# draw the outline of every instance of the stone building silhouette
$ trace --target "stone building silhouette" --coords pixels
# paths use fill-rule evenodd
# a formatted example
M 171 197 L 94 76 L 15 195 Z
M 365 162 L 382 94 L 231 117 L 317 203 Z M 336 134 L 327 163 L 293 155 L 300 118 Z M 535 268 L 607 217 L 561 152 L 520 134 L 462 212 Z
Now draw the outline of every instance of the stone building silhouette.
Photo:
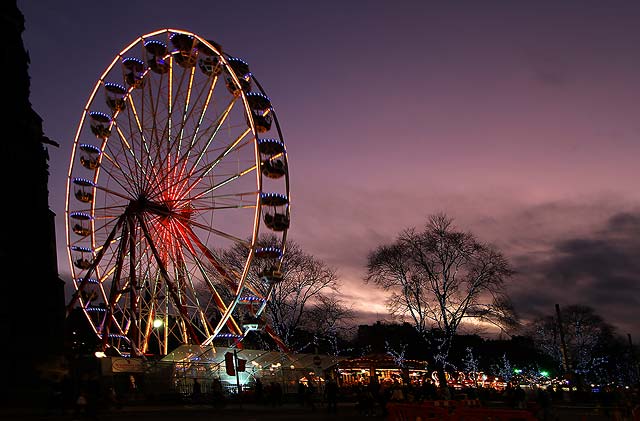
M 32 392 L 43 385 L 41 378 L 41 365 L 62 355 L 64 330 L 64 284 L 57 274 L 54 216 L 48 205 L 48 160 L 47 145 L 58 146 L 43 134 L 41 117 L 33 110 L 29 100 L 30 82 L 28 71 L 30 60 L 22 41 L 24 17 L 18 8 L 16 0 L 8 0 L 0 3 L 0 28 L 3 45 L 2 75 L 4 98 L 3 111 L 0 115 L 3 128 L 0 141 L 0 207 L 2 214 L 0 236 L 0 333 L 3 337 L 0 348 L 3 365 L 1 383 L 3 390 L 2 397 L 12 399 L 22 396 L 34 396 Z

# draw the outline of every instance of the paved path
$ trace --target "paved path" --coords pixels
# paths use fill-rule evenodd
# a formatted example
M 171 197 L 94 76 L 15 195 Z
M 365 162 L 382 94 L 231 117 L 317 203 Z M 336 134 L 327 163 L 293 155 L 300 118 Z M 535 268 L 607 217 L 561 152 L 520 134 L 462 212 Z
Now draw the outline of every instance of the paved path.
M 240 405 L 230 404 L 222 408 L 217 408 L 211 405 L 159 405 L 141 404 L 134 406 L 127 406 L 119 410 L 100 411 L 97 417 L 91 418 L 76 418 L 70 413 L 59 415 L 46 414 L 41 411 L 30 411 L 26 409 L 0 409 L 0 420 L 5 421 L 23 420 L 60 421 L 84 420 L 91 421 L 164 421 L 176 420 L 199 421 L 232 421 L 236 420 L 257 421 L 293 421 L 297 420 L 306 421 L 328 420 L 337 421 L 349 420 L 360 421 L 382 421 L 386 419 L 379 411 L 372 416 L 364 416 L 358 413 L 354 403 L 343 403 L 339 405 L 337 414 L 329 414 L 325 407 L 318 406 L 315 411 L 295 404 L 287 404 L 277 407 L 262 406 L 251 404 Z M 589 410 L 577 408 L 555 408 L 554 413 L 554 418 L 564 421 L 598 421 L 610 419 L 600 411 Z
M 254 405 L 230 405 L 220 409 L 209 405 L 144 405 L 125 407 L 119 410 L 101 411 L 94 420 L 101 421 L 144 421 L 148 420 L 159 421 L 172 420 L 205 421 L 230 421 L 235 420 L 258 421 L 295 420 L 309 421 L 322 420 L 332 420 L 336 421 L 345 420 L 382 420 L 386 418 L 379 414 L 372 416 L 359 415 L 354 404 L 340 404 L 336 414 L 329 414 L 325 407 L 318 407 L 314 412 L 309 408 L 289 404 L 274 408 Z M 40 414 L 33 414 L 26 410 L 15 410 L 13 411 L 0 411 L 0 419 L 8 421 L 13 420 L 30 420 L 57 421 L 78 419 L 69 414 L 62 415 Z M 91 420 L 91 418 L 81 418 L 81 420 Z

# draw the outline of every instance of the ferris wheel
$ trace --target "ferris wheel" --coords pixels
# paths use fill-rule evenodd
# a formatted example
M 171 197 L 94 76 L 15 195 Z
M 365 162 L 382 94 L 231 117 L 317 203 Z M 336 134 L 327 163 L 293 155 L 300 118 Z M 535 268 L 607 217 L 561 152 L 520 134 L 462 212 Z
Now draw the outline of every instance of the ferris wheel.
M 286 149 L 272 103 L 244 61 L 223 51 L 220 45 L 184 30 L 164 29 L 141 36 L 117 54 L 96 83 L 83 112 L 75 137 L 68 175 L 65 218 L 69 262 L 75 291 L 67 307 L 67 313 L 80 306 L 104 349 L 125 355 L 164 354 L 181 343 L 208 345 L 219 339 L 239 343 L 249 331 L 264 327 L 263 315 L 271 290 L 283 278 L 280 271 L 290 219 L 289 178 Z M 241 261 L 230 266 L 222 257 L 225 250 L 241 248 Z M 272 232 L 269 244 L 260 244 L 259 232 Z M 256 277 L 248 275 L 260 267 Z

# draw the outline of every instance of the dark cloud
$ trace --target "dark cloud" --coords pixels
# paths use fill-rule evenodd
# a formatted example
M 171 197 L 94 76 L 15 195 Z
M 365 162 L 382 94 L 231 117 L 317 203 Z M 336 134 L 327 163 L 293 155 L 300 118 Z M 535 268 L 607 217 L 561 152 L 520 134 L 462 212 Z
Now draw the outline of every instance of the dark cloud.
M 399 319 L 392 316 L 386 312 L 378 312 L 368 311 L 365 309 L 363 310 L 353 310 L 353 316 L 354 324 L 360 325 L 365 324 L 372 324 L 379 321 L 389 323 L 399 322 Z
M 636 323 L 640 301 L 640 211 L 618 213 L 609 217 L 605 223 L 579 236 L 555 240 L 546 253 L 535 255 L 521 255 L 514 259 L 519 274 L 520 286 L 513 289 L 512 294 L 516 307 L 525 317 L 553 313 L 553 305 L 585 304 L 593 307 L 608 321 L 617 326 L 622 333 L 629 332 L 640 334 L 640 327 Z
M 428 214 L 443 211 L 454 217 L 458 228 L 474 232 L 481 240 L 496 244 L 510 259 L 518 274 L 508 286 L 517 310 L 525 322 L 539 315 L 553 313 L 555 302 L 562 305 L 582 304 L 594 307 L 604 318 L 624 332 L 640 332 L 632 323 L 637 318 L 638 300 L 637 287 L 640 269 L 640 216 L 636 200 L 608 193 L 583 198 L 548 201 L 533 205 L 518 200 L 515 195 L 500 197 L 476 193 L 465 196 L 453 192 L 413 191 L 343 187 L 328 194 L 318 194 L 324 190 L 299 193 L 300 204 L 296 209 L 299 223 L 292 228 L 291 235 L 309 251 L 337 269 L 343 284 L 343 300 L 351 303 L 363 320 L 388 317 L 385 313 L 386 294 L 373 286 L 364 284 L 367 254 L 376 247 L 393 241 L 401 230 L 410 227 L 421 228 Z

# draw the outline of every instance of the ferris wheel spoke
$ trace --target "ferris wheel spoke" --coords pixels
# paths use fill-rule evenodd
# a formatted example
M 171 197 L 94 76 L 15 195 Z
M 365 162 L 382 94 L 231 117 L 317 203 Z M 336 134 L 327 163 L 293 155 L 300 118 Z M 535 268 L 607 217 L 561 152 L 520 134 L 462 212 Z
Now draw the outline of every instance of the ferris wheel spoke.
M 138 214 L 138 220 L 143 233 L 148 243 L 161 275 L 168 288 L 168 290 L 173 300 L 174 305 L 178 308 L 183 320 L 187 326 L 187 330 L 191 339 L 198 343 L 200 342 L 195 332 L 193 327 L 189 321 L 188 313 L 185 307 L 181 303 L 178 296 L 175 285 L 171 280 L 164 264 L 153 242 L 143 218 Z
M 210 336 L 210 331 L 213 330 L 204 313 L 193 282 L 193 276 L 187 268 L 187 259 L 183 252 L 183 249 L 181 245 L 181 239 L 174 232 L 175 250 L 175 254 L 177 263 L 176 267 L 182 271 L 181 277 L 186 291 L 190 293 L 187 294 L 194 305 L 195 311 L 204 330 L 203 334 L 206 337 Z
M 177 181 L 175 181 L 169 186 L 156 192 L 156 197 L 163 195 L 169 191 L 172 186 L 185 186 L 191 178 L 193 181 L 188 188 L 180 187 L 175 187 L 173 191 L 180 191 L 180 195 L 178 201 L 185 197 L 193 189 L 206 177 L 211 170 L 221 162 L 223 158 L 231 152 L 232 148 L 226 147 L 223 152 L 219 154 L 213 163 L 202 168 L 196 172 L 183 176 L 182 171 L 179 177 L 176 177 Z M 242 143 L 238 144 L 240 140 L 250 132 L 248 128 L 234 143 L 236 151 L 252 143 L 252 139 L 249 139 Z M 256 165 L 252 163 L 252 165 L 236 174 L 233 174 L 233 179 L 224 181 L 225 184 L 251 172 L 256 169 Z M 223 185 L 218 185 L 212 189 L 215 190 Z
M 236 243 L 240 244 L 248 248 L 252 247 L 251 246 L 250 242 L 239 238 L 235 236 L 209 226 L 190 220 L 188 224 L 209 232 L 232 241 Z
M 228 117 L 237 101 L 237 97 L 233 97 L 227 106 L 219 116 L 213 126 L 210 134 L 208 134 L 209 130 L 203 134 L 203 137 L 208 137 L 200 149 L 200 151 L 195 158 L 195 160 L 191 167 L 187 172 L 187 176 L 182 180 L 181 180 L 189 161 L 190 152 L 197 142 L 192 142 L 188 150 L 189 153 L 180 158 L 176 164 L 180 162 L 182 163 L 178 178 L 180 184 L 181 182 L 189 179 L 193 174 L 193 173 L 206 153 L 211 143 Z M 247 135 L 245 133 L 242 137 Z
M 230 202 L 224 203 L 218 203 L 214 205 L 206 204 L 199 205 L 192 203 L 194 211 L 197 213 L 201 213 L 211 211 L 227 210 L 250 209 L 255 209 L 256 205 L 255 201 L 251 202 L 242 202 L 237 203 Z
M 122 100 L 125 104 L 129 102 L 129 106 L 123 105 L 123 109 L 126 110 L 126 116 L 123 112 L 123 110 L 119 110 L 113 118 L 114 123 L 113 124 L 121 129 L 126 129 L 128 126 L 128 134 L 125 138 L 133 140 L 135 139 L 135 134 L 139 134 L 142 138 L 142 134 L 137 129 L 139 123 L 138 118 L 132 96 L 132 92 L 134 91 L 134 87 L 130 86 L 127 90 L 126 94 Z M 122 119 L 126 119 L 126 124 L 119 124 L 118 121 L 119 116 Z M 136 127 L 136 130 L 134 130 L 133 125 L 133 121 L 137 122 Z M 142 160 L 142 153 L 138 159 Z
M 207 271 L 204 263 L 202 262 L 189 237 L 182 237 L 185 243 L 183 243 L 191 255 L 211 294 L 215 304 L 221 315 L 227 312 L 228 308 L 220 294 L 211 279 Z M 227 322 L 227 326 L 232 333 L 241 334 L 241 330 L 234 318 L 230 317 Z M 209 263 L 219 267 L 225 275 L 226 273 L 216 258 L 210 259 L 209 256 L 213 257 L 212 253 L 205 247 L 208 253 L 204 253 Z M 222 276 L 228 284 L 228 288 L 232 290 L 236 288 L 235 282 L 226 275 Z M 219 273 L 221 272 L 217 269 L 216 269 Z
M 292 353 L 291 352 L 287 346 L 277 334 L 269 324 L 267 324 L 264 329 L 266 333 L 270 336 L 282 351 L 288 354 Z
M 83 278 L 75 293 L 73 294 L 70 302 L 67 306 L 67 314 L 72 310 L 78 300 L 79 295 L 84 288 L 88 283 L 91 273 L 95 271 L 96 266 L 100 263 L 101 260 L 104 255 L 106 249 L 106 245 L 110 244 L 115 236 L 117 231 L 122 224 L 122 217 L 111 231 L 105 242 L 105 247 L 101 248 L 97 253 L 91 265 L 87 270 L 86 274 Z
M 96 247 L 93 251 L 96 253 L 100 252 L 101 250 L 105 249 L 109 250 L 109 248 L 112 244 L 119 243 L 121 239 L 121 236 L 117 236 L 112 239 L 112 240 L 101 245 Z
M 208 200 L 206 201 L 224 199 L 239 198 L 239 200 L 244 200 L 241 198 L 248 197 L 254 197 L 260 193 L 257 191 L 247 191 L 249 192 L 244 192 L 230 193 L 207 196 L 206 198 L 200 198 L 200 200 Z
M 133 217 L 128 217 L 127 221 L 131 228 L 129 236 L 129 265 L 130 313 L 130 326 L 127 333 L 131 343 L 135 346 L 135 344 L 139 343 L 139 331 L 140 329 L 138 315 L 138 303 L 139 297 L 137 293 L 138 287 L 136 273 L 136 264 L 138 263 L 136 259 L 136 250 L 137 246 L 136 241 L 134 219 Z M 139 349 L 135 348 L 136 353 L 140 353 Z
M 115 125 L 117 133 L 118 133 L 121 143 L 126 149 L 129 153 L 133 159 L 135 166 L 132 168 L 136 170 L 134 174 L 137 174 L 138 184 L 136 187 L 140 188 L 143 184 L 143 181 L 148 179 L 149 175 L 136 155 L 134 150 L 131 144 L 126 137 L 118 125 Z M 127 165 L 129 169 L 132 169 L 127 158 Z
M 133 136 L 134 130 L 131 122 L 132 120 L 131 115 L 133 115 L 133 119 L 136 124 L 137 133 L 140 138 L 141 146 L 140 155 L 140 159 L 142 162 L 146 162 L 145 169 L 149 172 L 150 166 L 154 163 L 150 157 L 150 148 L 143 130 L 143 128 L 135 103 L 131 94 L 127 96 L 129 107 L 127 107 L 129 115 L 128 121 L 129 121 L 130 132 Z M 145 160 L 145 152 L 147 158 Z
M 106 172 L 110 179 L 117 183 L 124 192 L 131 194 L 135 189 L 136 181 L 133 177 L 134 171 L 130 168 L 124 168 L 117 162 L 119 154 L 114 153 L 110 145 L 107 144 L 103 153 L 103 155 L 107 162 L 113 165 L 113 169 L 106 165 L 100 167 L 101 171 Z M 103 158 L 102 162 L 104 165 L 105 161 Z M 126 160 L 125 158 L 125 164 L 128 164 Z
M 181 176 L 177 174 L 179 166 L 182 173 L 185 163 L 187 162 L 203 117 L 206 110 L 218 76 L 215 76 L 210 88 L 199 120 L 194 130 L 194 134 L 185 153 L 182 154 L 187 156 L 181 159 L 182 145 L 184 137 L 185 127 L 188 120 L 196 108 L 195 106 L 189 109 L 193 84 L 193 80 L 195 73 L 195 67 L 192 68 L 189 80 L 189 84 L 183 112 L 181 125 L 178 140 L 178 148 L 177 148 L 175 164 L 173 168 L 174 177 L 178 178 Z M 195 103 L 197 104 L 205 90 L 206 84 L 199 92 L 196 98 Z M 183 160 L 183 166 L 178 165 L 180 160 Z
M 202 276 L 210 292 L 216 308 L 220 313 L 222 315 L 228 311 L 228 307 L 211 280 L 210 277 L 202 263 L 198 258 L 194 256 L 195 261 Z M 228 329 L 235 334 L 240 335 L 242 331 L 234 317 L 230 316 L 226 324 Z M 208 332 L 207 338 L 212 337 L 212 332 Z M 210 325 L 209 327 L 210 331 L 214 330 Z
M 127 196 L 116 191 L 99 185 L 94 186 L 96 190 L 99 190 L 107 194 L 121 198 L 128 201 L 135 196 Z
M 165 165 L 169 166 L 171 162 L 171 156 L 174 146 L 177 142 L 172 137 L 173 114 L 174 106 L 174 101 L 177 101 L 184 78 L 184 71 L 183 73 L 175 93 L 173 92 L 174 66 L 174 60 L 171 54 L 167 56 L 169 59 L 169 66 L 167 82 L 166 121 L 160 137 L 164 145 L 164 141 L 166 138 L 167 149 L 164 155 L 166 158 L 166 162 L 163 160 L 161 165 Z M 156 116 L 158 115 L 158 111 L 156 108 Z M 158 100 L 158 105 L 161 103 Z
M 202 273 L 207 285 L 212 293 L 216 306 L 221 313 L 223 315 L 230 311 L 228 307 L 224 302 L 206 271 L 204 266 L 194 248 L 191 239 L 195 241 L 198 247 L 207 259 L 208 263 L 212 265 L 221 276 L 227 286 L 227 290 L 232 291 L 237 290 L 237 284 L 234 278 L 230 277 L 228 273 L 232 272 L 237 279 L 239 275 L 231 268 L 225 268 L 215 256 L 198 238 L 189 227 L 185 227 L 189 236 L 184 238 L 184 242 L 196 262 Z M 230 331 L 238 334 L 242 333 L 235 320 L 230 313 L 226 323 Z M 242 291 L 235 291 L 237 297 Z M 235 306 L 235 302 L 229 305 Z
M 144 274 L 152 285 L 150 289 L 149 295 L 146 300 L 144 296 L 142 298 L 141 307 L 146 308 L 147 310 L 146 314 L 140 316 L 145 318 L 145 329 L 144 333 L 141 333 L 142 339 L 140 346 L 142 353 L 147 352 L 150 340 L 154 333 L 152 329 L 154 320 L 155 320 L 161 303 L 158 298 L 159 288 L 158 276 L 153 276 L 154 274 L 150 273 L 148 266 L 147 270 Z M 159 345 L 162 341 L 159 334 L 156 334 Z M 168 321 L 166 315 L 165 316 L 165 322 Z
M 243 197 L 247 196 L 254 197 L 260 192 L 257 191 L 250 191 L 246 192 L 228 193 L 224 194 L 212 195 L 205 197 L 198 197 L 196 200 L 192 197 L 188 197 L 177 199 L 172 199 L 167 202 L 170 203 L 184 206 L 188 204 L 192 204 L 195 202 L 209 203 L 212 200 L 222 200 L 220 199 L 230 200 L 237 197 L 240 202 L 244 201 Z
M 206 175 L 217 165 L 231 152 L 236 148 L 244 138 L 251 132 L 251 128 L 247 128 L 233 141 L 225 148 L 223 152 L 218 155 L 214 161 L 204 167 L 202 173 L 203 176 Z M 194 174 L 195 170 L 205 154 L 205 150 L 203 149 L 195 163 L 191 169 L 188 173 L 191 178 Z M 251 141 L 252 139 L 248 140 Z
M 140 112 L 138 112 L 133 101 L 131 101 L 133 111 L 136 117 L 136 123 L 138 127 L 143 144 L 144 152 L 146 152 L 146 158 L 141 155 L 141 160 L 146 163 L 145 168 L 149 171 L 154 168 L 157 157 L 153 156 L 152 154 L 154 127 L 153 125 L 147 136 L 145 132 L 146 125 L 150 117 L 146 115 L 150 110 L 153 111 L 153 97 L 151 93 L 151 87 L 152 81 L 151 72 L 148 67 L 143 74 L 142 79 L 149 87 L 149 100 L 150 104 L 145 104 L 144 87 L 140 89 L 142 97 L 140 101 Z M 152 125 L 155 124 L 155 120 L 153 112 L 151 112 Z M 146 190 L 148 185 L 142 186 Z M 143 47 L 143 55 L 144 53 L 144 45 Z
M 160 165 L 166 168 L 165 177 L 169 177 L 176 172 L 176 166 L 173 162 L 172 156 L 175 151 L 175 161 L 178 161 L 180 153 L 182 141 L 182 135 L 191 93 L 191 86 L 195 72 L 195 67 L 190 72 L 189 83 L 187 89 L 185 104 L 181 120 L 182 120 L 180 134 L 176 139 L 172 139 L 172 130 L 174 115 L 174 110 L 177 106 L 176 102 L 180 96 L 186 73 L 183 71 L 174 96 L 173 92 L 173 65 L 174 61 L 172 57 L 170 64 L 169 71 L 168 93 L 167 106 L 167 120 L 162 135 L 163 140 L 166 133 L 166 138 L 168 142 L 167 150 Z M 171 189 L 171 184 L 167 187 Z
M 131 176 L 129 170 L 124 170 L 116 160 L 111 156 L 112 154 L 109 145 L 107 145 L 106 149 L 102 155 L 107 161 L 113 165 L 115 169 L 119 170 L 119 173 L 117 173 L 113 170 L 107 166 L 103 165 L 100 167 L 102 171 L 106 172 L 108 176 L 112 179 L 121 187 L 123 191 L 130 192 L 134 190 L 135 180 Z M 124 179 L 124 182 L 120 177 L 121 175 Z M 104 163 L 104 160 L 101 161 Z
M 162 149 L 161 140 L 158 135 L 157 130 L 157 106 L 158 106 L 154 100 L 153 82 L 154 78 L 150 76 L 145 81 L 143 89 L 147 89 L 148 93 L 146 97 L 148 100 L 146 107 L 143 100 L 143 106 L 145 106 L 148 115 L 143 114 L 143 127 L 146 128 L 150 125 L 149 129 L 150 145 L 151 145 L 150 149 L 153 153 L 155 149 L 155 157 L 151 154 L 149 155 L 149 159 L 154 161 L 157 165 L 158 158 L 161 154 Z M 160 75 L 160 80 L 158 84 L 158 98 L 162 83 L 162 75 Z
M 137 278 L 141 280 L 139 287 L 142 291 L 146 292 L 146 297 L 144 293 L 139 294 L 141 302 L 147 303 L 140 308 L 148 308 L 147 317 L 152 320 L 156 307 L 155 305 L 159 300 L 161 277 L 158 270 L 153 263 L 154 261 L 150 248 L 144 236 L 142 234 L 136 245 L 136 253 L 137 257 L 136 268 Z M 144 336 L 147 339 L 149 332 L 145 331 Z
M 200 153 L 197 157 L 193 166 L 197 166 L 199 162 L 211 143 L 218 133 L 220 129 L 226 121 L 230 114 L 233 108 L 238 101 L 238 97 L 233 97 L 229 102 L 227 106 L 218 117 L 217 119 L 210 129 L 208 129 L 203 133 L 202 138 L 207 138 L 202 148 Z
M 157 92 L 154 96 L 153 92 L 152 83 L 148 84 L 150 93 L 149 96 L 152 121 L 152 139 L 155 134 L 155 140 L 158 147 L 158 151 L 162 151 L 162 138 L 158 134 L 157 129 L 158 131 L 157 121 L 158 123 L 158 108 L 160 104 L 160 100 L 161 96 L 160 94 L 163 84 L 164 73 L 159 75 L 160 79 L 158 83 Z M 154 102 L 153 98 L 158 98 L 158 100 Z M 149 81 L 153 80 L 153 78 L 148 78 Z
M 122 294 L 120 285 L 120 281 L 126 248 L 128 244 L 128 235 L 129 229 L 128 225 L 125 221 L 123 224 L 123 232 L 119 242 L 116 258 L 114 275 L 112 279 L 108 303 L 104 322 L 100 330 L 102 334 L 102 343 L 103 347 L 106 347 L 109 337 L 111 323 L 115 321 L 114 314 L 114 307 Z M 119 333 L 122 334 L 120 327 L 118 326 Z
M 123 214 L 118 214 L 111 216 L 105 216 L 93 217 L 92 224 L 91 232 L 95 233 L 104 229 L 108 229 L 108 228 L 112 223 L 117 221 Z M 70 245 L 75 245 L 80 244 L 84 242 L 86 237 L 80 237 L 77 241 L 71 242 Z M 103 224 L 96 226 L 95 221 L 98 220 L 103 221 Z
M 173 83 L 174 65 L 175 60 L 171 58 L 170 70 L 169 72 L 171 81 L 169 82 L 168 109 L 168 139 L 172 140 L 171 132 L 173 125 L 173 114 L 175 109 L 178 108 L 178 100 L 181 95 L 185 95 L 184 103 L 184 107 L 182 113 L 180 132 L 182 132 L 184 125 L 182 122 L 186 117 L 186 113 L 189 106 L 190 97 L 193 80 L 193 76 L 195 75 L 195 66 L 188 71 L 189 75 L 186 92 L 185 94 L 181 93 L 183 85 L 186 79 L 187 71 L 182 72 L 175 94 L 172 94 Z M 178 141 L 173 143 L 178 143 L 178 151 L 180 150 L 181 134 L 174 138 Z
M 131 147 L 127 139 L 124 135 L 119 126 L 117 120 L 120 115 L 120 111 L 116 111 L 113 115 L 110 125 L 110 130 L 112 134 L 114 127 L 120 139 L 120 144 L 133 153 L 134 152 Z M 108 149 L 110 153 L 113 153 L 113 149 L 111 147 L 111 143 L 106 142 L 105 146 L 107 150 Z M 130 173 L 134 175 L 138 174 L 133 172 L 131 167 L 130 167 L 128 159 L 124 159 L 127 165 Z M 132 182 L 132 187 L 135 183 L 134 178 L 130 178 Z M 126 174 L 128 173 L 122 172 L 126 179 Z M 133 155 L 136 160 L 135 153 L 134 155 Z M 114 155 L 116 156 L 120 154 Z
M 217 75 L 212 77 L 212 81 L 210 85 L 207 90 L 207 96 L 205 100 L 192 135 L 187 152 L 188 152 L 186 159 L 188 159 L 188 155 L 196 141 L 198 133 L 208 109 L 212 96 L 214 90 L 217 84 L 218 77 Z M 197 100 L 198 102 L 201 96 L 208 84 L 205 84 L 200 92 L 198 96 Z M 191 112 L 194 112 L 195 108 L 194 106 Z
M 225 281 L 228 287 L 232 290 L 237 289 L 237 284 L 238 274 L 231 269 L 225 267 L 210 249 L 201 241 L 193 230 L 188 225 L 180 224 L 189 235 L 183 237 L 190 245 L 194 243 L 200 251 L 207 259 L 207 260 L 212 266 L 222 277 Z M 194 251 L 192 245 L 192 254 L 196 255 L 195 250 Z
M 205 115 L 208 109 L 209 104 L 219 76 L 215 75 L 207 91 L 207 95 L 195 127 L 186 151 L 180 159 L 176 163 L 176 168 L 178 167 L 178 163 L 182 160 L 182 164 L 180 167 L 180 177 L 184 171 L 184 170 L 197 139 L 198 133 L 203 121 Z M 184 130 L 184 126 L 187 120 L 186 112 L 183 121 L 183 126 L 181 129 L 180 141 L 182 141 Z M 204 85 L 200 91 L 196 100 L 197 103 L 200 99 L 207 85 Z M 195 108 L 194 106 L 189 113 L 190 115 L 194 112 Z
M 189 192 L 212 170 L 241 142 L 243 138 L 251 132 L 251 128 L 248 128 L 241 134 L 230 144 L 210 163 L 204 166 L 196 172 L 195 170 L 198 165 L 194 165 L 186 176 L 178 182 L 186 183 L 190 180 L 195 180 L 187 187 L 181 189 L 182 193 L 182 196 Z
M 255 208 L 256 206 L 255 198 L 259 192 L 253 192 L 235 193 L 216 195 L 195 199 L 188 198 L 179 200 L 175 200 L 171 202 L 174 205 L 183 207 L 188 205 L 192 207 L 196 214 L 204 211 L 220 209 L 234 209 Z M 211 202 L 217 202 L 219 203 L 211 206 Z M 246 197 L 250 199 L 245 199 Z
M 125 204 L 114 204 L 110 205 L 100 206 L 93 207 L 94 214 L 98 212 L 109 211 L 120 209 L 124 210 L 128 204 L 129 203 Z M 117 214 L 117 216 L 120 216 L 123 212 Z
M 252 172 L 256 169 L 256 165 L 253 165 L 226 179 L 221 182 L 217 183 L 203 191 L 194 196 L 191 200 L 196 200 L 226 185 L 227 184 L 236 180 L 243 176 Z M 195 188 L 195 183 L 194 186 Z
M 149 251 L 145 257 L 149 263 L 144 272 L 141 272 L 141 277 L 146 280 L 144 289 L 147 293 L 146 296 L 141 295 L 141 302 L 140 307 L 146 309 L 145 313 L 140 312 L 141 324 L 145 326 L 144 332 L 141 333 L 142 341 L 140 348 L 146 351 L 152 336 L 156 338 L 160 347 L 162 352 L 167 353 L 168 339 L 171 333 L 169 327 L 169 305 L 170 297 L 167 284 L 163 282 L 163 278 L 158 267 L 155 265 L 151 266 L 154 261 L 153 255 Z M 157 329 L 152 325 L 157 318 L 163 321 L 162 329 Z
M 200 207 L 195 208 L 199 211 L 223 210 L 238 209 L 252 209 L 256 207 L 256 205 L 254 204 L 247 204 L 243 205 L 234 205 L 222 206 Z
M 120 216 L 122 215 L 118 215 L 117 217 L 111 218 L 105 223 L 97 226 L 97 229 L 95 222 L 92 228 L 92 232 L 96 232 L 100 231 L 104 229 L 108 229 L 112 222 L 117 221 Z M 83 244 L 86 239 L 85 237 L 81 237 L 76 241 L 70 242 L 70 245 L 74 245 Z M 103 248 L 102 244 L 101 246 L 96 247 L 93 251 L 96 252 Z M 117 241 L 117 236 L 116 238 L 111 241 Z M 106 245 L 110 245 L 110 242 L 109 244 Z
M 171 263 L 171 267 L 173 268 L 173 278 L 175 282 L 175 288 L 176 294 L 181 306 L 186 309 L 186 317 L 188 322 L 191 323 L 191 315 L 189 312 L 190 306 L 187 300 L 188 299 L 185 287 L 183 262 L 176 259 L 175 248 L 175 244 L 171 248 L 172 250 L 167 255 L 167 264 Z M 188 335 L 186 331 L 186 326 L 183 319 L 178 325 L 181 337 L 183 342 L 188 342 Z
M 182 142 L 184 134 L 184 131 L 188 115 L 194 78 L 195 74 L 195 67 L 193 67 L 190 73 L 187 91 L 187 95 L 185 101 L 184 108 L 182 114 L 182 119 L 179 133 L 178 138 L 179 145 L 178 146 L 178 150 L 181 150 Z
M 95 215 L 93 216 L 94 221 L 102 221 L 104 226 L 108 226 L 112 222 L 122 216 L 122 213 L 113 213 L 115 214 L 103 213 L 105 214 Z
M 147 156 L 147 170 L 151 171 L 153 176 L 145 178 L 145 190 L 154 191 L 161 188 L 166 177 L 166 171 L 164 168 L 166 162 L 164 158 L 168 153 L 168 149 L 170 146 L 168 137 L 165 138 L 166 131 L 164 129 L 161 135 L 158 132 L 159 125 L 163 125 L 166 129 L 169 117 L 167 117 L 167 121 L 163 123 L 159 111 L 160 103 L 162 103 L 160 94 L 164 85 L 164 74 L 160 74 L 160 79 L 157 83 L 157 93 L 154 97 L 154 88 L 153 77 L 148 77 L 145 84 L 148 92 L 147 98 L 149 103 L 146 107 L 148 114 L 143 120 L 143 130 L 146 128 L 145 123 L 150 126 L 148 129 L 150 138 Z
M 112 275 L 115 270 L 115 266 L 111 266 L 113 259 L 114 258 L 110 258 L 104 266 L 105 268 L 109 268 L 110 269 L 104 271 L 101 275 L 97 275 L 97 279 L 99 283 L 104 284 L 105 281 L 107 281 L 108 277 Z M 106 303 L 106 298 L 105 301 Z
M 173 111 L 173 106 L 172 102 L 173 98 L 173 67 L 174 62 L 173 57 L 169 54 L 169 68 L 167 86 L 168 95 L 167 96 L 167 120 L 164 130 L 163 128 L 162 138 L 165 139 L 165 131 L 167 135 L 166 138 L 168 142 L 171 142 L 172 115 Z M 169 146 L 166 156 L 168 157 L 170 156 L 171 146 Z

